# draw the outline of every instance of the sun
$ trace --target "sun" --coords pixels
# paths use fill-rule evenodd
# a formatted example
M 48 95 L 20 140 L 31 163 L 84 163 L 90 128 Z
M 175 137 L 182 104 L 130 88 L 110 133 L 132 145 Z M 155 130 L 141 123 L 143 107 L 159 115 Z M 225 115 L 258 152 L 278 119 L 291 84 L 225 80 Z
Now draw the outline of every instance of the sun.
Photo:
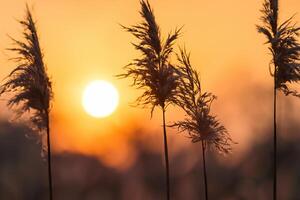
M 119 101 L 119 95 L 117 89 L 110 83 L 106 81 L 102 80 L 96 80 L 88 84 L 84 91 L 82 99 L 82 103 L 85 110 L 88 114 L 94 117 L 101 118 L 106 117 L 110 115 L 114 112 L 118 105 Z

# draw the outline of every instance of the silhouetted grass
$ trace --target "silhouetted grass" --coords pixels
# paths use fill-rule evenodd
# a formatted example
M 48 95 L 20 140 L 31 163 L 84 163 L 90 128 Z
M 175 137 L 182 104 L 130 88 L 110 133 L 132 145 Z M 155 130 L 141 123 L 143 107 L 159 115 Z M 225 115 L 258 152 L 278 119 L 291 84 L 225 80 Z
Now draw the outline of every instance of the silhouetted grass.
M 300 80 L 300 65 L 299 61 L 300 57 L 300 45 L 297 41 L 297 37 L 299 36 L 300 27 L 298 27 L 292 22 L 293 16 L 279 25 L 278 14 L 278 0 L 265 0 L 263 4 L 263 8 L 261 11 L 263 15 L 261 18 L 263 25 L 257 26 L 258 32 L 264 34 L 267 38 L 267 42 L 270 46 L 269 45 L 269 49 L 272 55 L 272 60 L 269 67 L 270 69 L 270 73 L 274 78 L 274 120 L 274 133 L 273 137 L 274 143 L 274 152 L 273 157 L 274 163 L 274 170 L 273 177 L 274 175 L 273 188 L 273 199 L 277 199 L 277 134 L 276 111 L 276 94 L 277 90 L 282 91 L 286 95 L 291 95 L 295 96 L 300 97 L 300 94 L 295 90 L 289 89 L 289 84 L 294 83 L 298 83 Z M 270 67 L 273 66 L 273 69 Z
M 181 49 L 178 58 L 179 64 L 178 69 L 180 70 L 181 78 L 180 86 L 178 88 L 178 99 L 177 104 L 185 111 L 186 115 L 185 119 L 181 121 L 176 122 L 170 127 L 176 127 L 182 132 L 186 131 L 191 139 L 193 143 L 201 142 L 202 148 L 203 168 L 205 191 L 205 199 L 208 200 L 208 188 L 206 167 L 206 163 L 205 152 L 208 147 L 213 147 L 221 153 L 227 154 L 227 153 L 231 152 L 231 146 L 233 142 L 229 134 L 224 126 L 220 124 L 217 118 L 210 113 L 211 104 L 217 98 L 212 93 L 204 92 L 202 90 L 200 81 L 199 74 L 191 65 L 190 60 L 190 55 L 186 51 Z
M 17 64 L 15 68 L 8 76 L 4 84 L 0 88 L 0 95 L 7 93 L 11 93 L 13 96 L 8 101 L 7 106 L 11 108 L 16 107 L 15 112 L 16 110 L 17 117 L 21 117 L 24 113 L 29 112 L 32 114 L 30 118 L 30 127 L 34 129 L 41 136 L 41 140 L 46 131 L 47 139 L 47 149 L 42 149 L 48 151 L 48 163 L 49 189 L 50 199 L 52 200 L 53 196 L 52 185 L 51 160 L 50 132 L 49 123 L 50 102 L 53 96 L 52 91 L 51 82 L 48 77 L 43 59 L 43 55 L 40 46 L 36 27 L 30 9 L 26 5 L 26 18 L 18 22 L 23 26 L 24 30 L 23 33 L 24 41 L 12 39 L 15 47 L 7 49 L 17 54 L 17 56 L 11 59 Z
M 162 40 L 160 30 L 150 5 L 148 1 L 141 0 L 141 9 L 140 13 L 143 20 L 141 23 L 128 27 L 122 26 L 125 30 L 133 35 L 138 41 L 137 43 L 133 43 L 133 47 L 141 53 L 141 57 L 134 59 L 133 62 L 125 67 L 126 73 L 119 75 L 119 77 L 125 78 L 130 77 L 134 80 L 132 86 L 145 91 L 137 100 L 137 105 L 142 105 L 144 106 L 151 105 L 151 117 L 154 110 L 157 106 L 161 108 L 163 117 L 163 126 L 164 146 L 165 154 L 167 199 L 170 199 L 169 169 L 168 150 L 165 117 L 165 113 L 168 105 L 176 103 L 176 97 L 177 87 L 179 83 L 179 76 L 176 69 L 170 62 L 170 57 L 173 52 L 173 44 L 179 35 L 180 29 L 176 30 L 172 33 L 169 34 L 165 41 Z

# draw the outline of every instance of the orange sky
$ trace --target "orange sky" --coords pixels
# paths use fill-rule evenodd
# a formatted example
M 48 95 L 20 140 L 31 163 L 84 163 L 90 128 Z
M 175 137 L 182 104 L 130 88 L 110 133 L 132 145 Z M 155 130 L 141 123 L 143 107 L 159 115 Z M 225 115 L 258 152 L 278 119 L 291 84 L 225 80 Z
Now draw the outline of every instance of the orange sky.
M 49 72 L 52 78 L 55 96 L 52 113 L 52 139 L 55 150 L 60 151 L 65 150 L 78 151 L 97 155 L 106 158 L 108 152 L 117 159 L 111 163 L 116 164 L 127 159 L 132 152 L 126 141 L 131 134 L 140 127 L 147 129 L 161 139 L 160 112 L 156 112 L 152 120 L 145 110 L 130 107 L 128 103 L 133 102 L 140 92 L 129 87 L 129 80 L 118 80 L 113 76 L 123 72 L 121 68 L 137 55 L 130 43 L 133 39 L 129 34 L 124 32 L 118 24 L 130 25 L 140 21 L 139 10 L 138 0 L 80 0 L 76 1 L 66 0 L 37 1 L 28 1 L 29 5 L 34 5 L 34 14 L 37 24 L 41 42 Z M 257 33 L 255 27 L 258 22 L 262 0 L 255 0 L 243 1 L 239 0 L 217 1 L 191 0 L 182 1 L 176 0 L 152 0 L 151 2 L 158 22 L 164 34 L 171 30 L 184 25 L 183 34 L 178 44 L 186 46 L 192 53 L 192 62 L 201 71 L 201 80 L 204 88 L 215 93 L 219 97 L 214 109 L 239 145 L 238 149 L 242 149 L 253 136 L 253 128 L 262 128 L 264 121 L 271 119 L 271 105 L 266 106 L 259 98 L 272 100 L 270 95 L 272 81 L 268 71 L 268 63 L 270 58 L 267 52 L 267 47 L 263 45 L 265 38 Z M 120 93 L 120 105 L 113 115 L 104 119 L 96 119 L 89 116 L 85 113 L 81 105 L 81 97 L 84 87 L 93 79 L 102 79 L 112 82 L 118 89 Z M 9 53 L 3 50 L 11 45 L 7 34 L 19 39 L 21 28 L 15 19 L 20 19 L 24 16 L 25 0 L 0 0 L 0 79 L 4 78 L 13 68 L 13 63 L 8 61 Z M 299 12 L 300 0 L 282 0 L 280 18 L 285 18 Z M 176 110 L 172 109 L 169 113 L 168 121 L 176 120 L 181 116 Z M 249 123 L 252 118 L 262 117 L 261 124 L 257 123 Z M 171 135 L 170 139 L 177 145 L 178 136 Z M 1 117 L 6 118 L 10 115 L 9 111 L 0 113 Z M 266 96 L 255 95 L 256 89 L 261 90 Z M 179 149 L 171 144 L 171 152 Z M 5 101 L 1 101 L 0 105 L 5 109 Z M 300 21 L 299 13 L 294 19 Z M 257 99 L 259 103 L 253 104 Z M 118 148 L 125 149 L 120 152 Z

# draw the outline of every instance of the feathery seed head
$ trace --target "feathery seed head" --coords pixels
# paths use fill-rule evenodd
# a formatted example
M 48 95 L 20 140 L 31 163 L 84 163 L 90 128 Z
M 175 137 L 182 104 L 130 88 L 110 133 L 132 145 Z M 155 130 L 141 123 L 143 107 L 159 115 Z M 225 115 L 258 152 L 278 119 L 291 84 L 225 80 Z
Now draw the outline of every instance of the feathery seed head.
M 136 38 L 138 42 L 132 45 L 141 53 L 141 57 L 135 59 L 129 65 L 125 66 L 126 73 L 117 76 L 124 78 L 131 77 L 133 80 L 133 86 L 139 89 L 143 89 L 144 93 L 137 99 L 137 105 L 151 105 L 152 107 L 151 116 L 155 107 L 159 106 L 164 109 L 170 104 L 174 103 L 176 100 L 175 96 L 179 78 L 178 70 L 170 63 L 170 56 L 173 52 L 173 46 L 180 33 L 180 29 L 176 29 L 174 32 L 169 34 L 165 41 L 161 40 L 161 35 L 159 27 L 156 22 L 153 12 L 148 1 L 141 0 L 141 9 L 140 13 L 143 19 L 142 23 L 128 27 L 122 26 L 126 31 L 130 33 Z
M 300 45 L 297 39 L 300 33 L 300 27 L 299 27 L 292 23 L 293 16 L 278 26 L 278 0 L 265 0 L 261 11 L 263 15 L 261 18 L 263 25 L 257 26 L 258 32 L 264 34 L 267 38 L 267 43 L 270 45 L 269 49 L 272 54 L 273 58 L 271 64 L 275 65 L 273 71 L 270 69 L 272 76 L 275 76 L 275 88 L 281 90 L 286 95 L 290 94 L 294 96 L 300 97 L 300 95 L 297 91 L 289 89 L 289 84 L 296 83 L 300 82 Z
M 24 35 L 24 41 L 12 39 L 14 43 L 14 47 L 7 50 L 17 53 L 17 57 L 11 59 L 17 62 L 16 68 L 7 76 L 6 81 L 0 88 L 0 95 L 7 93 L 12 93 L 13 95 L 8 101 L 7 105 L 11 108 L 13 107 L 17 107 L 17 117 L 20 117 L 24 113 L 30 111 L 32 112 L 31 120 L 32 128 L 41 131 L 46 129 L 50 106 L 50 102 L 53 96 L 52 92 L 51 83 L 47 74 L 43 60 L 43 55 L 40 46 L 34 20 L 27 5 L 26 16 L 25 20 L 21 20 L 20 23 L 24 28 L 23 37 Z
M 190 61 L 190 55 L 186 51 L 181 49 L 180 51 L 180 55 L 178 55 L 178 60 L 180 64 L 178 67 L 182 75 L 180 85 L 178 88 L 177 103 L 186 113 L 186 117 L 183 121 L 179 121 L 170 126 L 173 127 L 177 127 L 181 132 L 186 131 L 188 132 L 189 136 L 192 140 L 192 142 L 196 142 L 203 141 L 208 147 L 212 146 L 220 152 L 226 154 L 231 152 L 231 145 L 234 143 L 225 127 L 221 125 L 216 116 L 211 115 L 210 110 L 212 102 L 217 98 L 211 93 L 201 91 L 201 85 L 200 81 L 199 74 L 196 70 L 192 68 Z

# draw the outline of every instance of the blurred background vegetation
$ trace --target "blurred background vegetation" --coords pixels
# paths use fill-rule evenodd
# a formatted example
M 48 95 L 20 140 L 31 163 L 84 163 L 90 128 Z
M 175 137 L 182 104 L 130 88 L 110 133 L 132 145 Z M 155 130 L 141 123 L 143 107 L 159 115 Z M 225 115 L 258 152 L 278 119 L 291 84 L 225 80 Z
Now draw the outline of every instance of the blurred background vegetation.
M 151 150 L 149 139 L 138 137 L 130 141 L 137 155 L 134 163 L 124 169 L 110 168 L 95 157 L 69 152 L 60 153 L 53 156 L 54 198 L 58 200 L 109 200 L 118 199 L 122 200 L 163 199 L 165 190 L 164 177 L 163 159 L 159 152 Z M 224 158 L 211 151 L 208 152 L 208 161 L 209 191 L 212 199 L 232 200 L 241 199 L 254 199 L 261 200 L 270 199 L 272 194 L 272 180 L 271 161 L 272 146 L 268 137 L 261 137 L 265 135 L 272 135 L 272 127 L 266 127 L 264 133 L 258 132 L 253 133 L 259 137 L 242 157 L 234 159 L 230 156 Z M 36 141 L 28 129 L 21 125 L 16 126 L 4 121 L 0 125 L 0 199 L 19 200 L 42 200 L 48 198 L 46 162 L 41 157 L 40 145 Z M 194 200 L 203 197 L 203 185 L 201 158 L 201 149 L 199 145 L 192 145 L 188 148 L 183 148 L 171 157 L 171 197 L 175 200 L 185 199 Z M 279 199 L 297 200 L 300 195 L 300 176 L 299 172 L 300 164 L 298 158 L 300 154 L 300 139 L 297 135 L 300 125 L 296 120 L 287 120 L 288 124 L 284 125 L 289 128 L 280 134 L 286 137 L 280 137 L 279 148 Z M 141 130 L 136 133 L 143 134 Z

